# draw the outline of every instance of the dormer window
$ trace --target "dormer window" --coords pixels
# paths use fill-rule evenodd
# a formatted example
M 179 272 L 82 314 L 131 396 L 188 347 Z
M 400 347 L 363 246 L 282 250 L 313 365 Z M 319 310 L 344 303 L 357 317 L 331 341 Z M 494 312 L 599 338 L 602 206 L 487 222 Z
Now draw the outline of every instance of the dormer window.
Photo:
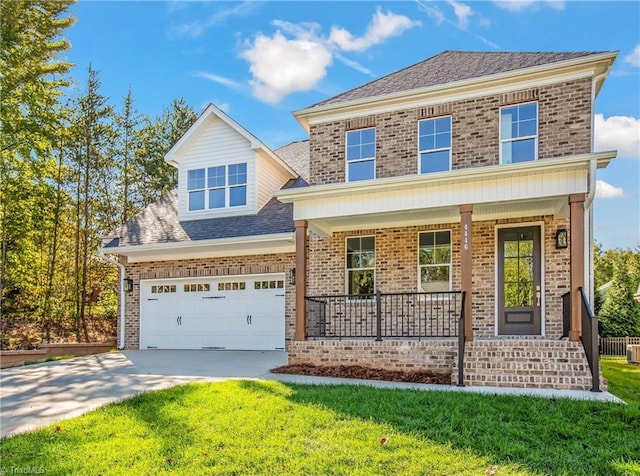
M 247 163 L 239 163 L 191 170 L 187 171 L 187 182 L 189 211 L 195 211 L 207 209 L 217 209 L 230 207 L 245 206 L 247 202 Z
M 346 135 L 346 170 L 347 182 L 371 179 L 375 179 L 376 140 L 376 128 L 367 128 L 358 130 L 348 131 Z
M 500 108 L 500 159 L 502 164 L 516 163 L 537 160 L 538 124 L 538 105 L 536 101 L 528 103 L 505 107 Z

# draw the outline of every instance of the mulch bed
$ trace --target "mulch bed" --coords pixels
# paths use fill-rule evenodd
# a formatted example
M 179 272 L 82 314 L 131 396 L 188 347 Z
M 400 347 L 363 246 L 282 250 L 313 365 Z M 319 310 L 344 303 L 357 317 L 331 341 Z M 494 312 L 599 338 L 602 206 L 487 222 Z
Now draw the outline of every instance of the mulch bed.
M 271 370 L 271 373 L 344 378 L 378 380 L 400 382 L 426 383 L 433 384 L 451 385 L 451 375 L 423 370 L 405 371 L 400 371 L 372 368 L 354 365 L 324 366 L 318 366 L 311 364 L 297 364 L 278 367 Z

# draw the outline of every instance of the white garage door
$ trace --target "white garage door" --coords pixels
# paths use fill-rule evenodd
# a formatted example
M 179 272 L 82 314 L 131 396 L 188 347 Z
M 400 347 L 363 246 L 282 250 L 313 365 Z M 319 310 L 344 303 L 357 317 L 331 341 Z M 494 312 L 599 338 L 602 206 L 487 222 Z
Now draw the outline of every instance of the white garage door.
M 284 274 L 264 275 L 209 278 L 148 280 L 141 281 L 140 324 L 140 349 L 220 349 L 271 350 L 284 348 L 285 310 Z

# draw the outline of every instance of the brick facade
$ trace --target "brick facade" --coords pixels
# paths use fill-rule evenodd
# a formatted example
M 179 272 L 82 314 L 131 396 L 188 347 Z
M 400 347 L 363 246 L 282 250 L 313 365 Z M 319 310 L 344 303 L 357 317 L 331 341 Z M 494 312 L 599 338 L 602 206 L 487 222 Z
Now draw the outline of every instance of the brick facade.
M 293 253 L 283 254 L 242 256 L 225 258 L 195 259 L 175 261 L 167 261 L 132 263 L 125 263 L 127 277 L 133 279 L 134 287 L 132 292 L 126 293 L 125 314 L 125 349 L 138 349 L 140 340 L 140 280 L 149 279 L 155 279 L 197 277 L 213 277 L 273 273 L 284 273 L 286 277 L 289 270 L 295 266 L 295 257 Z M 285 339 L 287 343 L 293 338 L 294 331 L 295 297 L 295 286 L 289 285 L 285 278 Z M 118 322 L 118 332 L 120 329 L 120 322 Z
M 363 118 L 314 124 L 310 129 L 310 185 L 343 183 L 345 179 L 345 135 L 347 130 L 362 126 L 375 126 L 377 131 L 376 178 L 418 174 L 418 161 L 417 122 L 422 118 L 444 115 L 452 115 L 452 169 L 459 169 L 499 164 L 499 110 L 501 106 L 537 99 L 539 105 L 538 130 L 538 157 L 542 159 L 591 152 L 591 78 L 586 78 L 573 81 L 511 93 L 486 96 L 448 103 L 435 107 L 416 108 L 372 115 Z
M 452 250 L 452 290 L 460 290 L 460 223 L 429 225 L 343 232 L 324 238 L 311 234 L 309 240 L 308 277 L 307 294 L 313 296 L 346 294 L 346 237 L 373 235 L 376 239 L 376 256 L 375 287 L 383 293 L 419 291 L 418 258 L 418 233 L 422 231 L 451 230 Z M 496 229 L 507 224 L 540 223 L 544 229 L 544 262 L 542 266 L 544 279 L 544 294 L 543 301 L 545 312 L 544 335 L 549 338 L 558 339 L 562 334 L 562 295 L 569 290 L 569 249 L 555 249 L 555 232 L 558 227 L 568 227 L 568 220 L 550 217 L 530 217 L 519 219 L 472 222 L 473 307 L 472 311 L 474 334 L 479 337 L 493 337 L 496 331 L 496 301 L 495 297 L 496 267 Z

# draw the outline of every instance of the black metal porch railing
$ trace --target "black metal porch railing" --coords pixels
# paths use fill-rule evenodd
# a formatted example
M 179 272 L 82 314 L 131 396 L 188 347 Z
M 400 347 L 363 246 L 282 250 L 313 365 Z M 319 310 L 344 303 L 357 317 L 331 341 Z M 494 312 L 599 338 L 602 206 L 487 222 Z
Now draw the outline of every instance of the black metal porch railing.
M 411 338 L 458 337 L 459 317 L 463 308 L 464 296 L 463 291 L 420 293 L 383 293 L 379 291 L 370 295 L 345 295 L 311 296 L 305 298 L 307 306 L 306 332 L 308 338 L 374 338 L 379 341 L 385 338 Z
M 600 392 L 599 355 L 598 318 L 593 313 L 589 305 L 584 289 L 580 286 L 579 290 L 581 295 L 581 308 L 580 312 L 582 332 L 580 337 L 590 369 L 592 377 L 592 392 Z M 571 293 L 569 292 L 562 295 L 563 311 L 563 337 L 568 337 L 571 323 Z
M 561 338 L 568 338 L 570 330 L 571 322 L 571 293 L 567 292 L 561 296 L 562 300 L 563 333 Z
M 581 300 L 582 342 L 592 375 L 592 392 L 600 392 L 599 360 L 598 325 L 598 319 L 591 310 L 585 293 L 582 287 L 580 287 Z
M 461 307 L 458 325 L 458 376 L 457 387 L 464 387 L 464 356 L 466 344 L 465 325 L 465 310 L 466 292 L 464 290 L 461 297 Z

